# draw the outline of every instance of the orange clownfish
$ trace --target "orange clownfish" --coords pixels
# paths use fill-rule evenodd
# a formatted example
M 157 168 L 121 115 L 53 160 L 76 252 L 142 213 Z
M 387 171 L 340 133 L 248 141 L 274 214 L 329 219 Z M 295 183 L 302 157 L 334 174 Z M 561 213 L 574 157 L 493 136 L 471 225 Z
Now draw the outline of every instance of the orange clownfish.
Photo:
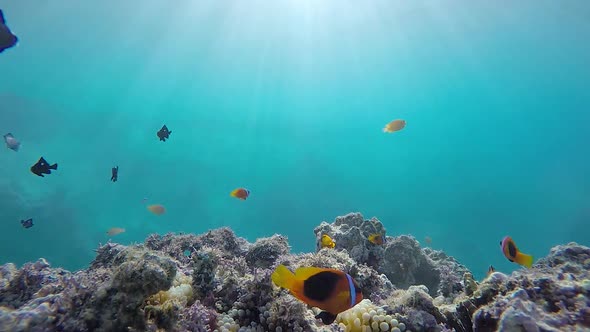
M 524 254 L 518 250 L 513 240 L 509 236 L 505 236 L 500 243 L 501 249 L 505 257 L 510 261 L 524 266 L 528 268 L 532 266 L 533 261 L 533 257 L 530 255 Z
M 294 275 L 285 265 L 279 265 L 270 277 L 277 286 L 288 289 L 293 296 L 311 306 L 320 308 L 322 311 L 314 318 L 321 319 L 324 324 L 331 324 L 339 313 L 349 309 L 356 305 L 363 299 L 363 295 L 355 280 L 348 274 L 338 270 L 325 268 L 311 267 L 301 267 L 296 270 Z
M 230 196 L 235 197 L 242 200 L 246 200 L 249 196 L 251 191 L 245 188 L 237 188 L 230 193 Z
M 384 241 L 383 238 L 384 237 L 380 234 L 375 233 L 368 236 L 368 240 L 372 243 L 376 245 L 382 245 Z
M 336 244 L 336 243 L 331 237 L 326 234 L 323 234 L 321 238 L 321 248 L 334 248 Z

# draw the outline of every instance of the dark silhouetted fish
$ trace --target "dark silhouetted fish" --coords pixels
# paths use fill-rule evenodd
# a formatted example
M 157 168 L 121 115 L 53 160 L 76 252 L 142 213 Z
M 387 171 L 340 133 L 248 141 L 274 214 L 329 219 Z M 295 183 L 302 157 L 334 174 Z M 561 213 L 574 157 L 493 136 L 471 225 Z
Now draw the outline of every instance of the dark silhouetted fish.
M 112 168 L 112 175 L 111 180 L 112 182 L 116 182 L 118 179 L 118 166 Z
M 20 142 L 10 133 L 6 133 L 8 134 L 4 135 L 4 139 L 8 148 L 14 150 L 14 151 L 18 151 L 20 146 Z
M 34 219 L 30 218 L 26 220 L 22 220 L 20 221 L 23 227 L 29 229 L 27 228 L 31 228 L 33 225 L 33 220 Z
M 18 39 L 11 31 L 7 26 L 6 23 L 2 10 L 0 8 L 0 53 L 4 51 L 6 49 L 13 47 L 17 44 L 18 40 Z
M 31 172 L 39 176 L 44 177 L 43 173 L 44 174 L 51 174 L 51 170 L 57 170 L 57 163 L 52 165 L 49 165 L 47 161 L 42 157 L 41 157 L 38 162 L 31 167 Z
M 170 132 L 165 124 L 157 133 L 158 138 L 159 136 L 160 141 L 164 141 L 165 142 L 167 138 L 168 140 L 170 133 L 171 135 L 171 130 Z

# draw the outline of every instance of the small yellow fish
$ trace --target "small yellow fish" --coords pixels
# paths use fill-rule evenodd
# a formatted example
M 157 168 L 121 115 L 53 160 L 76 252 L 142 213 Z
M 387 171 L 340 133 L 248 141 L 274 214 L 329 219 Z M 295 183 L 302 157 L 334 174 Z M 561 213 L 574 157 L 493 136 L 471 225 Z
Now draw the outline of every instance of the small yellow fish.
M 147 209 L 154 214 L 159 215 L 161 215 L 165 213 L 165 208 L 163 205 L 157 204 L 153 204 L 155 205 L 151 205 L 147 206 Z
M 326 234 L 323 234 L 321 238 L 321 248 L 334 248 L 336 244 L 336 243 L 331 237 Z
M 488 269 L 487 276 L 488 276 L 495 272 L 496 271 L 494 267 L 491 264 Z
M 399 119 L 398 120 L 394 120 L 385 125 L 384 129 L 383 127 L 383 132 L 387 133 L 391 133 L 402 130 L 405 126 L 407 121 Z
M 377 233 L 373 233 L 375 234 L 371 234 L 368 236 L 368 240 L 372 243 L 376 245 L 382 245 L 384 241 L 382 235 Z
M 107 235 L 112 236 L 125 232 L 125 230 L 124 228 L 112 227 L 114 228 L 110 228 L 107 232 Z

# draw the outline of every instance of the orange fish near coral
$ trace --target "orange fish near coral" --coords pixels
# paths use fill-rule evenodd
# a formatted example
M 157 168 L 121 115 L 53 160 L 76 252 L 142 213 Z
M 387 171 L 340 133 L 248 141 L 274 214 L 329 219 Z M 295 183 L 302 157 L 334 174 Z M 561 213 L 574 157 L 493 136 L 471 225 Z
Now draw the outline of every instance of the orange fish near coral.
M 391 133 L 402 130 L 405 126 L 406 125 L 406 121 L 404 120 L 398 119 L 400 120 L 396 120 L 389 122 L 391 123 L 386 124 L 384 128 L 383 127 L 383 132 L 387 133 Z
M 294 275 L 285 265 L 279 265 L 271 276 L 272 281 L 278 286 L 288 289 L 293 296 L 311 306 L 320 308 L 322 311 L 315 318 L 321 319 L 324 324 L 331 324 L 339 313 L 349 309 L 353 307 L 363 299 L 363 295 L 355 280 L 348 274 L 338 270 L 332 269 L 313 267 L 301 267 L 296 270 Z
M 383 238 L 384 237 L 380 234 L 376 233 L 368 236 L 368 240 L 372 243 L 376 245 L 382 245 L 384 241 Z
M 331 237 L 326 234 L 323 234 L 321 238 L 321 248 L 334 248 L 336 244 L 336 243 Z
M 147 208 L 149 211 L 156 215 L 161 215 L 165 213 L 165 209 L 163 205 L 159 204 L 156 204 L 152 205 L 148 205 Z
M 490 265 L 487 272 L 487 276 L 491 275 L 492 273 L 496 272 L 495 268 L 491 265 Z
M 235 197 L 242 200 L 246 200 L 249 196 L 251 191 L 245 188 L 237 188 L 230 193 L 230 196 Z
M 505 257 L 510 261 L 524 266 L 528 268 L 532 266 L 533 261 L 533 257 L 530 255 L 524 254 L 518 250 L 513 240 L 509 236 L 505 236 L 500 243 L 501 249 Z
M 125 232 L 125 230 L 124 228 L 112 227 L 114 228 L 110 228 L 107 232 L 107 235 L 112 236 Z

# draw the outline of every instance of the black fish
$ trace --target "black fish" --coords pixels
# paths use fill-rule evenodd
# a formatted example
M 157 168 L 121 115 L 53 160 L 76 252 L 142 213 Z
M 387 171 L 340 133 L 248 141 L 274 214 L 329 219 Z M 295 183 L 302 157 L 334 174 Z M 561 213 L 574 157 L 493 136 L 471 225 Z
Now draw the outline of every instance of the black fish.
M 165 142 L 167 138 L 168 140 L 170 133 L 171 135 L 171 130 L 170 132 L 165 124 L 157 133 L 158 138 L 159 136 L 160 141 L 164 141 Z
M 33 225 L 33 220 L 34 219 L 30 218 L 26 220 L 22 220 L 20 221 L 23 227 L 29 229 L 27 228 L 31 228 Z
M 37 163 L 30 167 L 31 172 L 39 176 L 44 177 L 43 173 L 44 174 L 51 174 L 51 170 L 57 170 L 57 163 L 52 165 L 49 165 L 46 160 L 42 157 L 41 157 Z
M 0 10 L 0 53 L 4 51 L 4 50 L 12 47 L 16 45 L 18 41 L 18 39 L 11 31 L 6 25 L 6 22 L 4 18 L 2 10 Z
M 111 180 L 112 182 L 116 182 L 118 179 L 118 166 L 112 168 L 112 175 Z

